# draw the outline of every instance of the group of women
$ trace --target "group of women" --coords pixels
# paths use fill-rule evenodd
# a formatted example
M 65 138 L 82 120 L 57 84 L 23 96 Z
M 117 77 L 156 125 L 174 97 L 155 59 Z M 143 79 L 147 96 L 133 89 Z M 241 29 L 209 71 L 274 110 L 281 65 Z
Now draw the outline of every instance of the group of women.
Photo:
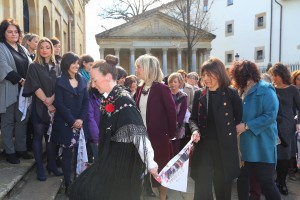
M 300 129 L 299 112 L 296 123 L 294 119 L 295 112 L 300 110 L 300 97 L 298 88 L 291 84 L 291 76 L 286 66 L 278 62 L 269 70 L 274 84 L 263 81 L 256 64 L 250 61 L 233 61 L 228 74 L 222 61 L 216 58 L 210 58 L 200 68 L 204 87 L 196 91 L 192 102 L 182 88 L 185 83 L 181 73 L 172 73 L 168 79 L 169 87 L 162 83 L 163 77 L 158 58 L 146 54 L 139 57 L 135 62 L 137 78 L 142 81 L 135 91 L 137 81 L 135 77 L 128 77 L 119 72 L 123 69 L 117 66 L 119 59 L 111 54 L 96 62 L 90 56 L 84 56 L 80 59 L 76 54 L 69 52 L 60 57 L 55 57 L 54 43 L 47 38 L 40 38 L 35 57 L 19 44 L 21 30 L 13 19 L 5 19 L 0 25 L 0 96 L 1 130 L 4 141 L 7 160 L 12 163 L 18 163 L 15 153 L 24 158 L 28 157 L 23 134 L 29 113 L 19 111 L 19 96 L 32 97 L 31 113 L 34 132 L 33 149 L 37 165 L 37 179 L 41 181 L 46 180 L 42 159 L 42 140 L 45 135 L 48 162 L 47 167 L 48 172 L 58 176 L 64 175 L 66 190 L 71 199 L 140 199 L 142 179 L 151 179 L 152 187 L 158 187 L 160 200 L 166 199 L 167 189 L 157 181 L 158 173 L 180 149 L 180 141 L 185 125 L 186 111 L 191 112 L 188 122 L 194 144 L 194 149 L 192 159 L 191 176 L 195 181 L 195 192 L 194 199 L 213 199 L 212 189 L 213 185 L 216 199 L 231 199 L 232 181 L 238 177 L 238 199 L 249 199 L 250 179 L 257 183 L 259 191 L 268 199 L 273 200 L 280 199 L 280 193 L 287 195 L 286 178 L 291 158 L 295 155 L 295 141 L 294 132 Z M 80 129 L 90 130 L 92 149 L 96 162 L 85 171 L 71 185 L 71 166 L 74 151 L 77 157 L 78 140 Z M 62 167 L 63 173 L 58 170 L 55 162 L 57 144 L 62 148 Z M 133 95 L 121 86 L 127 82 L 134 83 Z M 277 175 L 276 181 L 272 180 L 276 168 Z M 11 142 L 14 135 L 15 145 Z M 152 176 L 147 177 L 147 170 Z

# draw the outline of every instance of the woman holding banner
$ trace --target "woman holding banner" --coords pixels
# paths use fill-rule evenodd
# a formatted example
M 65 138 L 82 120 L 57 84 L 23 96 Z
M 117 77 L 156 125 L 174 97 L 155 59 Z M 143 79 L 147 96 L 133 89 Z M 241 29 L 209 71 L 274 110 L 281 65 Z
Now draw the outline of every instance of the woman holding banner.
M 236 125 L 240 123 L 242 118 L 242 105 L 241 100 L 236 91 L 229 87 L 230 80 L 226 72 L 224 64 L 218 58 L 211 58 L 202 65 L 201 69 L 202 79 L 206 86 L 205 90 L 196 92 L 194 98 L 192 111 L 189 123 L 192 133 L 192 139 L 195 144 L 194 152 L 192 157 L 191 176 L 195 181 L 195 187 L 194 200 L 213 200 L 212 185 L 214 185 L 215 196 L 217 200 L 230 200 L 232 184 L 234 178 L 238 177 L 239 171 L 239 164 Z

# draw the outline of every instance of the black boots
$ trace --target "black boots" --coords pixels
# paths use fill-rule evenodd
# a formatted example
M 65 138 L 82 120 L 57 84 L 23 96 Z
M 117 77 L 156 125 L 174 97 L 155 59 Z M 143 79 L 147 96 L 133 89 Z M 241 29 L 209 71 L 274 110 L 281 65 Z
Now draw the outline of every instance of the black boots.
M 11 163 L 12 164 L 19 164 L 20 162 L 19 158 L 17 157 L 15 153 L 11 154 L 6 154 L 6 158 L 7 162 Z

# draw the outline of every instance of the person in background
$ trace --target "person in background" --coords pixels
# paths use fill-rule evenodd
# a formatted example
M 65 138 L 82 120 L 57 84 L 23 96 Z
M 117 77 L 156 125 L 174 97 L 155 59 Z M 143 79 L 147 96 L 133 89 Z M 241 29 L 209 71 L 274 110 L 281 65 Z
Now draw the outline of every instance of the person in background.
M 191 131 L 189 125 L 189 119 L 191 115 L 192 108 L 194 96 L 195 90 L 194 92 L 194 87 L 187 83 L 186 82 L 186 77 L 187 75 L 185 71 L 183 70 L 178 70 L 177 72 L 181 74 L 183 78 L 184 82 L 181 87 L 181 90 L 185 93 L 187 94 L 187 109 L 184 120 L 185 126 L 185 136 L 181 141 L 181 149 L 188 143 L 191 137 Z
M 125 79 L 127 76 L 128 75 L 125 69 L 120 66 L 117 66 L 118 75 L 117 82 L 118 85 L 124 86 Z
M 215 195 L 217 200 L 230 200 L 233 180 L 239 176 L 239 163 L 236 126 L 241 123 L 242 117 L 242 102 L 236 90 L 230 87 L 230 80 L 226 72 L 225 65 L 217 58 L 211 58 L 201 65 L 201 75 L 206 87 L 203 91 L 200 90 L 195 93 L 192 112 L 190 119 L 190 126 L 192 133 L 191 139 L 195 144 L 193 155 L 192 154 L 191 176 L 195 181 L 195 185 L 194 200 L 213 200 L 212 186 L 214 186 Z
M 36 52 L 39 39 L 39 36 L 35 34 L 30 33 L 26 33 L 22 40 L 22 45 L 28 50 L 30 58 L 33 60 L 35 59 Z M 28 150 L 32 151 L 33 135 L 33 126 L 31 116 L 30 114 L 27 126 L 26 139 L 27 150 Z
M 8 18 L 1 22 L 0 27 L 0 107 L 1 129 L 1 135 L 6 155 L 7 162 L 14 164 L 20 164 L 19 156 L 25 159 L 33 159 L 32 155 L 28 154 L 26 144 L 26 135 L 27 123 L 29 116 L 29 112 L 22 113 L 19 109 L 19 99 L 21 88 L 25 83 L 28 66 L 32 61 L 28 55 L 27 49 L 19 44 L 21 38 L 22 32 L 17 22 L 14 19 Z M 24 120 L 21 119 L 24 114 L 26 115 Z
M 281 144 L 277 145 L 277 163 L 276 167 L 277 175 L 276 181 L 279 191 L 284 195 L 288 195 L 288 189 L 286 183 L 286 177 L 287 177 L 291 159 L 296 156 L 296 139 L 295 134 L 296 130 L 300 132 L 300 96 L 299 91 L 297 87 L 291 84 L 291 77 L 290 72 L 286 66 L 280 63 L 276 63 L 268 70 L 271 75 L 273 82 L 279 101 L 281 112 L 278 112 L 277 122 L 278 124 L 278 133 L 280 137 Z M 294 116 L 295 116 L 293 108 L 296 108 L 297 112 L 297 119 L 295 122 Z
M 138 81 L 136 76 L 134 75 L 130 75 L 125 78 L 124 86 L 130 90 L 131 96 L 134 96 L 136 92 L 137 88 Z
M 71 183 L 71 170 L 72 158 L 74 158 L 73 162 L 75 171 L 77 164 L 78 143 L 80 130 L 86 122 L 86 118 L 88 110 L 88 101 L 87 84 L 84 78 L 78 73 L 79 69 L 79 57 L 71 51 L 62 55 L 61 65 L 62 75 L 57 79 L 55 87 L 55 99 L 54 104 L 57 109 L 54 117 L 51 137 L 51 141 L 61 146 L 63 150 L 62 153 L 62 167 L 65 185 L 65 193 L 69 195 L 69 187 Z
M 79 62 L 80 67 L 79 72 L 85 79 L 88 83 L 90 79 L 90 72 L 92 68 L 94 61 L 93 57 L 92 57 L 89 55 L 83 54 L 85 55 L 81 55 Z
M 143 121 L 147 129 L 152 146 L 154 150 L 154 160 L 157 162 L 159 170 L 162 170 L 172 157 L 170 140 L 174 138 L 176 129 L 176 108 L 170 89 L 166 85 L 162 83 L 163 75 L 160 66 L 159 60 L 155 57 L 151 55 L 146 54 L 137 58 L 135 62 L 137 76 L 141 81 L 135 95 L 135 101 L 141 113 Z M 160 200 L 165 200 L 166 198 L 167 188 L 161 185 L 154 179 L 152 179 L 152 186 L 158 187 L 159 195 Z M 148 196 L 155 196 L 152 190 L 149 180 L 150 176 L 145 176 L 144 185 Z
M 185 133 L 185 128 L 184 119 L 187 108 L 187 95 L 183 92 L 180 90 L 181 86 L 183 83 L 183 79 L 180 73 L 171 73 L 168 79 L 169 86 L 176 106 L 177 122 L 177 126 L 175 136 L 172 140 L 173 154 L 173 155 L 177 155 L 179 153 L 180 149 L 180 141 L 183 137 Z M 184 133 L 181 132 L 183 131 Z
M 274 177 L 275 167 L 277 159 L 277 125 L 276 120 L 279 106 L 277 96 L 274 88 L 271 84 L 261 80 L 260 73 L 256 64 L 250 61 L 245 60 L 233 62 L 230 68 L 230 74 L 235 88 L 237 88 L 243 103 L 243 112 L 242 123 L 237 126 L 237 131 L 240 138 L 240 144 L 241 160 L 243 164 L 240 175 L 237 182 L 238 197 L 240 200 L 249 199 L 249 175 L 252 174 L 259 183 L 262 192 L 265 196 L 267 200 L 277 200 L 281 199 L 280 194 L 275 184 Z
M 117 84 L 117 72 L 116 65 L 118 62 L 118 57 L 111 55 L 107 55 L 104 60 L 100 60 L 95 63 L 91 72 L 92 86 L 96 88 L 103 96 L 101 99 L 101 116 L 100 125 L 99 158 L 96 162 L 84 171 L 75 181 L 71 187 L 70 200 L 92 200 L 96 199 L 107 200 L 140 200 L 142 177 L 146 169 L 155 177 L 158 176 L 156 163 L 153 159 L 154 155 L 152 147 L 147 135 L 147 130 L 144 125 L 139 111 L 129 93 Z
M 25 35 L 22 40 L 22 45 L 28 50 L 30 58 L 33 60 L 35 59 L 36 52 L 39 39 L 39 36 L 35 34 L 29 33 L 25 34 Z
M 99 134 L 100 136 L 99 130 L 99 126 L 101 117 L 100 106 L 100 94 L 97 89 L 92 87 L 92 81 L 90 81 L 88 85 L 89 103 L 87 117 L 87 123 L 89 135 L 90 136 L 89 140 L 89 145 L 91 149 L 94 159 L 95 163 L 98 159 L 98 152 Z
M 50 136 L 47 134 L 51 121 L 51 116 L 49 115 L 54 115 L 56 108 L 53 103 L 55 97 L 54 92 L 54 88 L 56 80 L 55 62 L 53 46 L 51 42 L 48 38 L 41 38 L 38 44 L 36 57 L 34 61 L 30 66 L 26 78 L 26 82 L 24 86 L 23 96 L 27 97 L 32 95 L 32 111 L 31 113 L 34 132 L 33 143 L 33 148 L 34 156 L 36 161 L 37 175 L 37 179 L 40 181 L 45 181 L 47 178 L 44 171 L 43 162 L 43 148 L 42 141 L 44 136 L 45 138 L 47 158 L 47 169 L 49 174 L 52 173 L 56 176 L 61 176 L 62 174 L 57 168 L 55 160 L 55 153 L 56 145 L 48 140 Z
M 191 72 L 187 74 L 187 83 L 192 86 L 194 87 L 194 91 L 196 91 L 200 90 L 199 86 L 198 85 L 199 76 L 198 75 L 196 72 Z
M 62 72 L 61 71 L 60 67 L 61 57 L 61 44 L 60 40 L 56 37 L 52 37 L 51 39 L 50 37 L 50 41 L 52 42 L 54 48 L 55 62 L 55 71 L 57 72 L 57 76 L 60 76 Z

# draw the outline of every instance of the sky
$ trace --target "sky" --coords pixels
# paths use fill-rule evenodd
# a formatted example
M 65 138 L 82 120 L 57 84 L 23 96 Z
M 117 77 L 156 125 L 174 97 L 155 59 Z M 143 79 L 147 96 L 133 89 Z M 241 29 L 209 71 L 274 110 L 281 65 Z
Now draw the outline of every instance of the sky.
M 96 42 L 95 35 L 101 32 L 105 31 L 105 28 L 108 29 L 112 28 L 123 23 L 123 21 L 121 20 L 101 19 L 102 18 L 98 16 L 99 12 L 100 14 L 101 6 L 109 5 L 110 2 L 111 4 L 111 0 L 90 0 L 88 4 L 85 6 L 86 20 L 86 54 L 90 55 L 96 60 L 100 58 L 99 48 Z

